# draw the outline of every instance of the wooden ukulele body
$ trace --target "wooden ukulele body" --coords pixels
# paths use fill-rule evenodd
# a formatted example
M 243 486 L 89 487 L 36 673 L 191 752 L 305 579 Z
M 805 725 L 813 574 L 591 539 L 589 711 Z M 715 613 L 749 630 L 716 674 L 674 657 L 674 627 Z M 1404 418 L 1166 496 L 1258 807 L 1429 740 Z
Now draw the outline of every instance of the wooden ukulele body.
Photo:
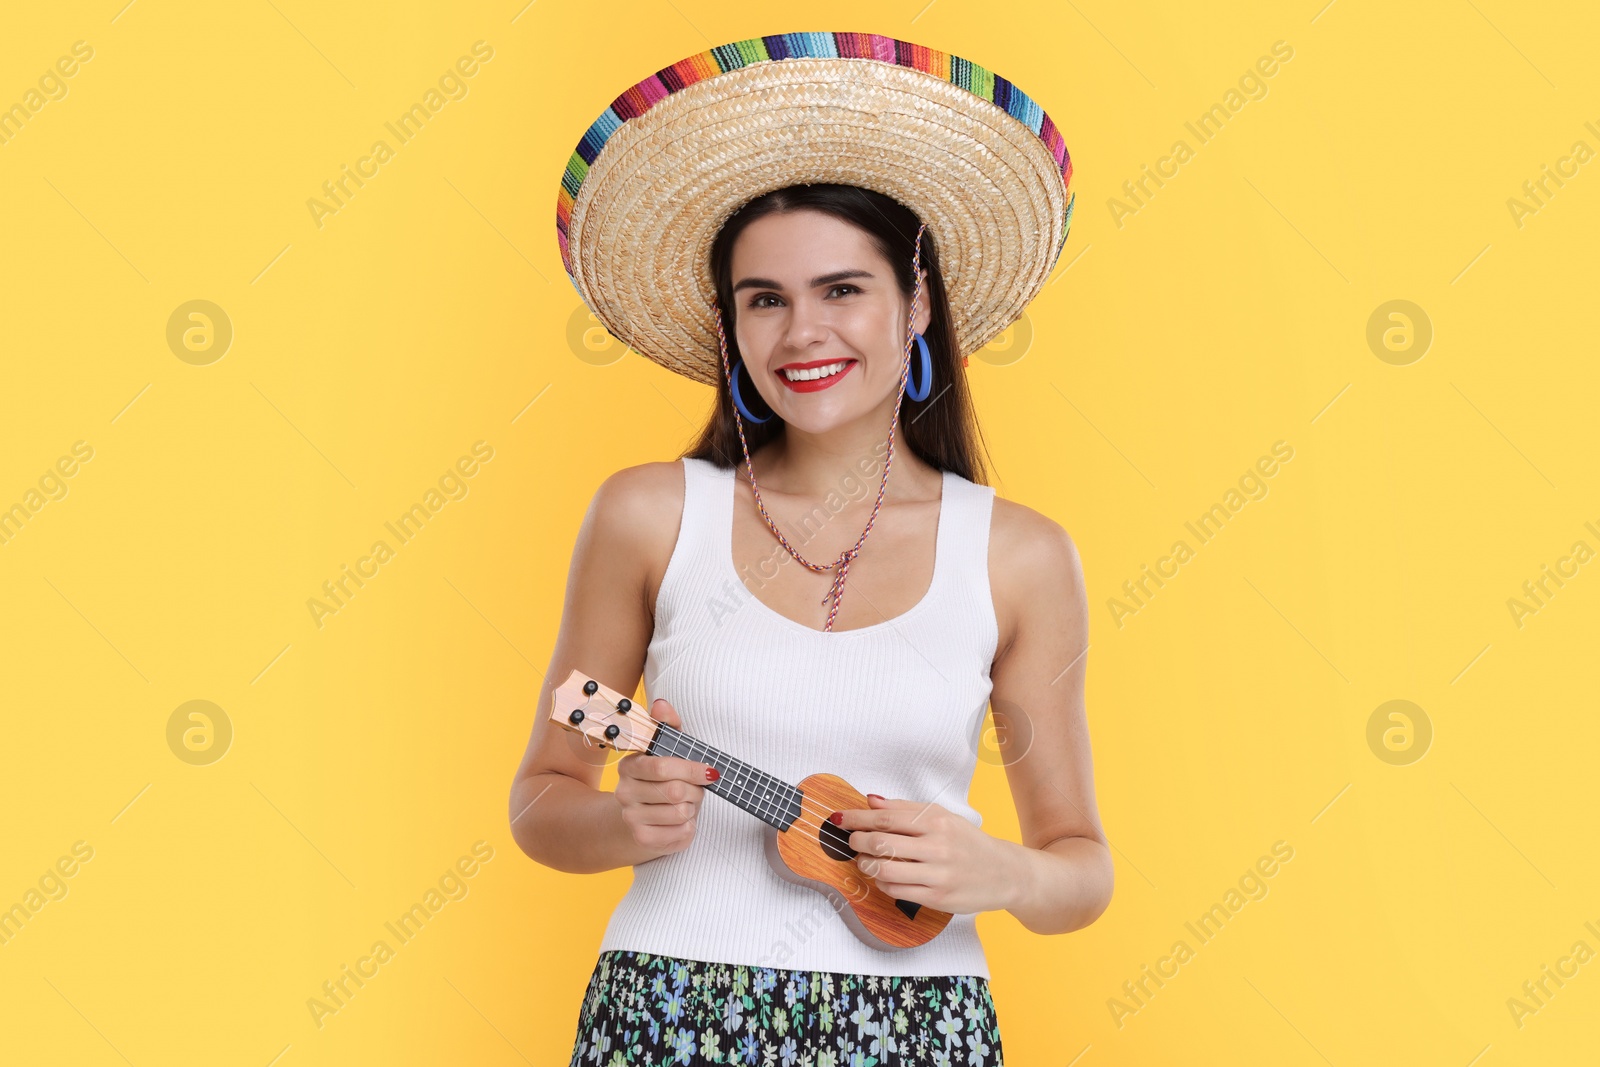
M 765 836 L 766 856 L 775 872 L 786 880 L 823 893 L 852 932 L 867 945 L 891 951 L 925 944 L 944 929 L 953 916 L 948 912 L 891 897 L 858 867 L 848 843 L 850 831 L 825 821 L 833 811 L 869 808 L 867 798 L 842 778 L 831 774 L 813 774 L 797 784 L 803 796 L 803 816 L 782 833 L 770 827 Z

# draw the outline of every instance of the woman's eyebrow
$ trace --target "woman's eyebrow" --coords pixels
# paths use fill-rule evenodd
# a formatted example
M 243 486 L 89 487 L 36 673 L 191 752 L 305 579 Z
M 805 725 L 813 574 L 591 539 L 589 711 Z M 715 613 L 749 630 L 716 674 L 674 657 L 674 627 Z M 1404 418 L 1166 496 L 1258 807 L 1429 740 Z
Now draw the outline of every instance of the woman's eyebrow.
M 867 271 L 859 269 L 848 269 L 819 276 L 810 280 L 809 287 L 814 288 L 853 278 L 871 279 L 875 276 Z M 736 293 L 747 288 L 764 288 L 782 291 L 783 287 L 780 283 L 770 279 L 750 277 L 742 279 L 734 285 L 732 292 Z

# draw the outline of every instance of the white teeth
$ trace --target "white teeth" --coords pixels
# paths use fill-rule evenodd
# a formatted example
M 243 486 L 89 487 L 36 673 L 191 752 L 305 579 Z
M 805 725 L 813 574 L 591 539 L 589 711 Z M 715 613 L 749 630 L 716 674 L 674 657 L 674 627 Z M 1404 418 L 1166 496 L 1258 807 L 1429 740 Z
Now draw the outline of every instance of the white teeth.
M 838 372 L 848 365 L 849 361 L 842 361 L 834 364 L 803 370 L 787 370 L 783 372 L 788 381 L 802 381 L 813 380 L 829 376 Z

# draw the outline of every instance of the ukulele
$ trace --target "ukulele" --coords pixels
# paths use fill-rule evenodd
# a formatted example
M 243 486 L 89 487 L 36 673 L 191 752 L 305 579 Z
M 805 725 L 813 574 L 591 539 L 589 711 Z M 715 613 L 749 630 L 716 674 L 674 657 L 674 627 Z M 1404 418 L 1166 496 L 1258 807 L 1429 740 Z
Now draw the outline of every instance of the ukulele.
M 850 832 L 827 821 L 833 811 L 869 808 L 866 797 L 838 775 L 812 774 L 794 786 L 705 744 L 634 706 L 631 700 L 575 670 L 554 692 L 551 720 L 603 748 L 679 757 L 706 763 L 720 771 L 720 779 L 703 787 L 768 824 L 764 840 L 766 859 L 780 877 L 823 893 L 852 932 L 870 947 L 894 950 L 925 944 L 942 931 L 954 915 L 889 895 L 855 866 L 856 851 L 847 844 Z

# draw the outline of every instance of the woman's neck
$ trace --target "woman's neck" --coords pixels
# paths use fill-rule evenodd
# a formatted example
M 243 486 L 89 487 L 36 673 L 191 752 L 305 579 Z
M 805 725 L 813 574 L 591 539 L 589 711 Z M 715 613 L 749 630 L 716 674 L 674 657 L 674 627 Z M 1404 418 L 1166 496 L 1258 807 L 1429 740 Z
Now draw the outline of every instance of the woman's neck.
M 830 494 L 852 496 L 851 486 L 869 485 L 868 501 L 875 498 L 887 458 L 888 427 L 886 419 L 883 426 L 852 432 L 840 428 L 825 434 L 808 434 L 786 425 L 782 434 L 750 455 L 756 481 L 763 492 L 820 501 Z M 914 454 L 897 426 L 891 472 L 884 492 L 885 500 L 938 494 L 938 472 Z

